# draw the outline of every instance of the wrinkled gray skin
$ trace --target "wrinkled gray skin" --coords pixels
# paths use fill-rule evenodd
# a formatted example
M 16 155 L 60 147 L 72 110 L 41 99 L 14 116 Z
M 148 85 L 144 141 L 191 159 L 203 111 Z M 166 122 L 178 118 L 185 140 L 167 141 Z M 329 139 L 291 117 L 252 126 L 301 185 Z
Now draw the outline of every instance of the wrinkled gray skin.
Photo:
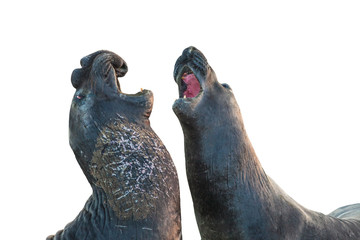
M 179 97 L 173 105 L 173 109 L 181 124 L 184 135 L 187 176 L 192 196 L 198 227 L 203 240 L 222 240 L 226 239 L 239 240 L 243 239 L 250 240 L 266 239 L 279 240 L 313 239 L 320 240 L 360 239 L 359 204 L 346 207 L 331 214 L 331 216 L 308 210 L 300 205 L 287 195 L 263 170 L 246 133 L 240 111 L 232 91 L 228 85 L 219 83 L 215 74 L 203 54 L 194 47 L 186 48 L 175 64 L 174 77 L 179 87 Z M 194 98 L 182 98 L 187 87 L 181 79 L 182 73 L 193 71 L 201 86 L 201 92 Z
M 69 125 L 69 135 L 70 145 L 75 155 L 77 160 L 92 188 L 93 192 L 78 216 L 62 230 L 46 239 L 51 240 L 118 240 L 139 239 L 146 240 L 151 239 L 158 240 L 181 239 L 180 199 L 177 175 L 174 165 L 170 156 L 162 142 L 150 127 L 149 118 L 153 103 L 152 91 L 144 90 L 136 94 L 128 94 L 122 93 L 117 78 L 125 75 L 127 71 L 127 66 L 123 59 L 110 51 L 99 51 L 81 59 L 81 68 L 73 71 L 71 81 L 76 90 L 71 106 Z

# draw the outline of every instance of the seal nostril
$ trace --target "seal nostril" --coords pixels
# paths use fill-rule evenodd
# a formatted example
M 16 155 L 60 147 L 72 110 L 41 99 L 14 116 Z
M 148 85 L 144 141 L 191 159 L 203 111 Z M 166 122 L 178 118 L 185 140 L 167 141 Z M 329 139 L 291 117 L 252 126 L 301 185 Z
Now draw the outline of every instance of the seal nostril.
M 74 88 L 78 88 L 81 84 L 83 80 L 83 73 L 84 73 L 82 69 L 75 69 L 72 73 L 71 78 L 71 82 Z
M 89 65 L 90 55 L 89 56 L 83 57 L 80 61 L 80 63 L 81 67 L 85 67 Z
M 189 47 L 184 49 L 182 53 L 182 56 L 187 57 L 185 58 L 189 58 L 190 57 L 192 53 L 196 48 L 192 46 Z
M 188 53 L 191 54 L 192 54 L 193 51 L 197 51 L 197 48 L 193 47 L 195 46 L 192 46 L 188 47 Z

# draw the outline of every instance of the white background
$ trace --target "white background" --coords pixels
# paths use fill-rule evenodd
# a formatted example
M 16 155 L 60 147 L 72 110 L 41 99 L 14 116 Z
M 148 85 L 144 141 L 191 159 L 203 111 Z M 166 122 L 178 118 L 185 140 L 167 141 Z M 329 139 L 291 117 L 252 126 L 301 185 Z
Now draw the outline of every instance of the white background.
M 291 196 L 305 207 L 327 213 L 343 205 L 360 202 L 360 91 L 360 5 L 359 1 L 178 1 L 36 1 L 3 1 L 0 5 L 0 48 L 1 164 L 0 173 L 1 193 L 0 197 L 1 239 L 43 239 L 61 229 L 76 217 L 92 192 L 68 144 L 68 114 L 74 90 L 70 82 L 71 70 L 80 67 L 79 61 L 82 57 L 101 49 L 111 50 L 125 59 L 130 71 L 120 82 L 123 92 L 134 93 L 143 88 L 152 90 L 156 96 L 150 124 L 166 145 L 177 167 L 181 186 L 183 239 L 199 239 L 185 173 L 182 130 L 170 107 L 178 95 L 172 76 L 174 63 L 184 48 L 193 45 L 202 51 L 217 74 L 219 81 L 228 83 L 232 87 L 243 114 L 246 129 L 265 171 Z

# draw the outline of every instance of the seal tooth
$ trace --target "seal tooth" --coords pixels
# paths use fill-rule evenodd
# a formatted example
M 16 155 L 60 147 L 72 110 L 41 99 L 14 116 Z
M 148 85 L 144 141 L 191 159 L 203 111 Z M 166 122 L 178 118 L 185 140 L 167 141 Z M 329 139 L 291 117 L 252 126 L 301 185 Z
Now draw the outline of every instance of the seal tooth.
M 186 95 L 184 95 L 184 98 L 186 98 Z

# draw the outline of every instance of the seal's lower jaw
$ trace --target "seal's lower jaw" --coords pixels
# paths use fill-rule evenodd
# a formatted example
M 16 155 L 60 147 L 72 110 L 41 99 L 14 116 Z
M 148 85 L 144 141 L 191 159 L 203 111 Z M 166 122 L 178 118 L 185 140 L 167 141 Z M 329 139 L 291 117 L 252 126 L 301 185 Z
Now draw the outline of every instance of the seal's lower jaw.
M 175 101 L 172 107 L 173 110 L 176 115 L 180 121 L 193 121 L 190 119 L 192 119 L 196 116 L 195 111 L 196 106 L 197 106 L 201 99 L 201 94 L 200 96 L 193 98 L 180 98 L 176 100 Z M 190 122 L 186 122 L 189 124 L 190 124 Z
M 153 95 L 152 91 L 144 89 L 141 89 L 141 91 L 137 93 L 133 94 L 118 93 L 121 100 L 135 105 L 143 109 L 143 113 L 144 117 L 149 118 L 151 114 L 153 105 Z

